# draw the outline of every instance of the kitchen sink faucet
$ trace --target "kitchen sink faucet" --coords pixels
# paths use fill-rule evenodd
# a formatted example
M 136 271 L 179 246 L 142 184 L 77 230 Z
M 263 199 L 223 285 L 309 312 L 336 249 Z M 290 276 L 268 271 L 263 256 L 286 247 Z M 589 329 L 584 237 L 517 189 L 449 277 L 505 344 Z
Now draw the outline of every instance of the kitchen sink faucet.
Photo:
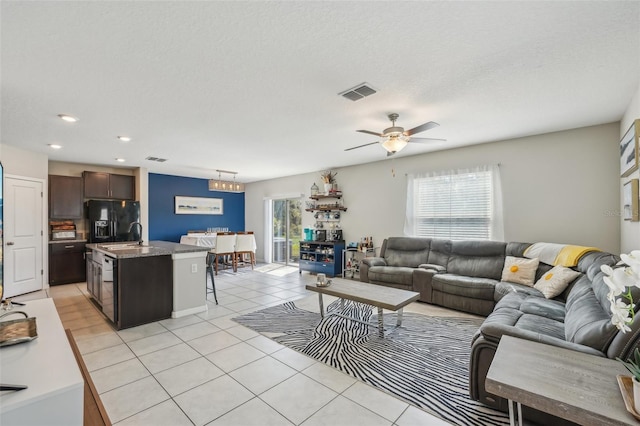
M 139 228 L 139 237 L 138 244 L 141 245 L 143 244 L 142 236 L 143 228 L 141 223 L 137 221 L 133 222 L 132 222 L 129 227 L 128 233 L 131 234 L 132 230 L 136 224 Z

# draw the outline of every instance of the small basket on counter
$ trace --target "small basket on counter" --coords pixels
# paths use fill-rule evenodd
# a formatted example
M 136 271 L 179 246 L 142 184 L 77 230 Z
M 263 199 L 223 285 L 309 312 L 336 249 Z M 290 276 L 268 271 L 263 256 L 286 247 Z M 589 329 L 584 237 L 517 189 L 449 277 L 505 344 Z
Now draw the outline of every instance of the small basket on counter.
M 12 345 L 30 341 L 37 338 L 36 317 L 29 317 L 28 314 L 22 311 L 14 311 L 0 315 L 0 347 Z M 3 318 L 15 314 L 19 314 L 24 315 L 24 318 L 9 320 L 2 320 Z

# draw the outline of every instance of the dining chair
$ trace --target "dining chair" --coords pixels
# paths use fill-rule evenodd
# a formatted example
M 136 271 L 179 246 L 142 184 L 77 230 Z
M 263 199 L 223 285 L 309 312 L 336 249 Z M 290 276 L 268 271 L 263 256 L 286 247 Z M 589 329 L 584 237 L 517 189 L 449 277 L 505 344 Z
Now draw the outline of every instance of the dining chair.
M 216 305 L 218 305 L 218 303 L 215 285 L 214 272 L 214 265 L 215 253 L 211 252 L 207 252 L 207 264 L 206 268 L 207 274 L 209 274 L 211 278 L 212 285 L 210 289 L 208 285 L 208 280 L 206 283 L 206 295 L 213 293 Z
M 215 259 L 214 266 L 215 274 L 217 275 L 221 257 L 223 266 L 227 263 L 223 260 L 228 256 L 231 260 L 231 265 L 235 273 L 237 270 L 235 263 L 235 256 L 234 256 L 236 240 L 236 233 L 217 233 L 215 247 L 212 251 L 214 254 Z
M 241 264 L 246 265 L 245 259 L 245 255 L 249 255 L 252 271 L 255 264 L 255 253 L 256 247 L 255 236 L 253 232 L 238 232 L 237 235 L 236 244 L 234 254 L 234 262 L 237 268 Z
M 206 234 L 206 231 L 204 230 L 188 230 L 187 233 L 187 235 L 192 234 Z

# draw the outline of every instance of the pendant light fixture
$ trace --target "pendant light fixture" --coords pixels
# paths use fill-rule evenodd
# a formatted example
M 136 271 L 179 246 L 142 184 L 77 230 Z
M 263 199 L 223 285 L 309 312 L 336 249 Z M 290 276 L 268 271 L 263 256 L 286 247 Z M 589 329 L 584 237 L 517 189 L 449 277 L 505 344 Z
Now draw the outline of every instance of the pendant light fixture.
M 239 193 L 244 192 L 244 184 L 236 181 L 236 176 L 238 172 L 216 169 L 218 173 L 218 179 L 210 179 L 208 185 L 210 191 L 232 192 Z M 222 174 L 232 174 L 233 178 L 232 181 L 222 179 Z

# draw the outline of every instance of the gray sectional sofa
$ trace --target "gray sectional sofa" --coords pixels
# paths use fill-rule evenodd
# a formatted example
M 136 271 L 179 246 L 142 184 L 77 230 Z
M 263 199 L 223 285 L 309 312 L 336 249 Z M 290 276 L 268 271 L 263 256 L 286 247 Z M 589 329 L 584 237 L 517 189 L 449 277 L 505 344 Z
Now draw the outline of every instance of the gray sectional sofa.
M 379 257 L 365 258 L 360 267 L 360 281 L 419 292 L 421 301 L 475 314 L 486 316 L 492 312 L 497 301 L 505 294 L 513 290 L 514 286 L 520 291 L 530 293 L 538 292 L 530 287 L 500 282 L 505 256 L 522 257 L 524 250 L 531 244 L 525 243 L 511 243 L 488 241 L 457 241 L 423 238 L 392 237 L 383 241 Z M 551 266 L 540 266 L 540 274 L 550 270 Z
M 421 301 L 487 317 L 473 339 L 469 370 L 470 397 L 500 410 L 507 410 L 506 400 L 485 392 L 484 381 L 501 337 L 508 335 L 604 357 L 627 359 L 640 343 L 640 320 L 631 325 L 631 332 L 622 333 L 612 324 L 607 297 L 608 288 L 604 282 L 600 265 L 615 265 L 619 260 L 618 256 L 606 252 L 592 251 L 582 255 L 574 269 L 580 273 L 561 294 L 549 300 L 538 290 L 529 286 L 501 281 L 506 256 L 522 257 L 529 243 L 478 241 L 453 241 L 423 238 L 396 237 L 385 240 L 381 248 L 380 257 L 363 259 L 360 270 L 360 281 L 418 291 Z M 540 262 L 535 275 L 536 281 L 553 267 Z M 533 412 L 532 419 L 548 424 L 549 419 L 539 412 Z M 634 300 L 640 299 L 640 289 L 633 288 Z

